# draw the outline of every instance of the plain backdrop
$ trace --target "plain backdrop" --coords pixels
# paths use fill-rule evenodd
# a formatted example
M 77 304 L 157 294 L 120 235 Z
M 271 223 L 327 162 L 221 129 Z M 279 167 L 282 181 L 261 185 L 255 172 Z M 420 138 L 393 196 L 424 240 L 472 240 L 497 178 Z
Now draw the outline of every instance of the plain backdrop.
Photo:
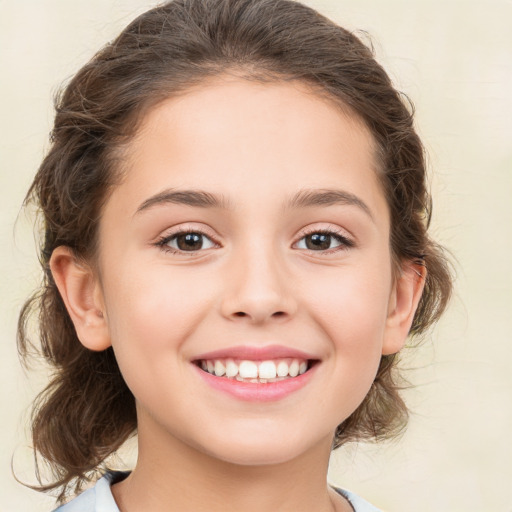
M 416 105 L 418 129 L 428 150 L 434 203 L 433 235 L 453 253 L 457 274 L 455 295 L 447 314 L 420 347 L 404 350 L 404 368 L 415 387 L 405 393 L 413 412 L 408 431 L 400 441 L 383 445 L 348 446 L 332 456 L 330 481 L 357 492 L 389 512 L 512 512 L 512 447 L 512 276 L 511 267 L 512 235 L 512 2 L 508 0 L 307 0 L 309 4 L 346 27 L 369 33 L 379 61 L 385 66 L 398 88 L 407 93 Z M 157 3 L 147 0 L 0 0 L 0 235 L 1 239 L 0 344 L 1 380 L 0 511 L 51 511 L 54 500 L 19 485 L 12 475 L 12 466 L 20 479 L 35 483 L 27 425 L 31 400 L 44 384 L 44 370 L 26 374 L 19 365 L 15 341 L 16 321 L 21 304 L 40 280 L 33 234 L 33 219 L 20 210 L 23 198 L 46 148 L 52 120 L 52 97 L 58 87 L 135 16 Z M 127 462 L 134 458 L 133 450 L 126 450 Z

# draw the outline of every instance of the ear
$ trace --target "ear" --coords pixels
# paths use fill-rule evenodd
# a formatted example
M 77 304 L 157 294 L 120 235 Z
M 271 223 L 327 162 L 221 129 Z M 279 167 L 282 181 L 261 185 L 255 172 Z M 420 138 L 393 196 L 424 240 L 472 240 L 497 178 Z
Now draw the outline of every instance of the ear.
M 111 345 L 104 305 L 102 292 L 99 281 L 91 268 L 86 264 L 78 260 L 69 247 L 59 246 L 53 251 L 50 261 L 50 268 L 58 289 L 73 323 L 80 342 L 87 348 L 94 351 L 103 351 Z
M 397 353 L 402 349 L 408 336 L 414 317 L 417 308 L 424 288 L 426 275 L 426 268 L 422 265 L 409 261 L 405 261 L 395 282 L 393 291 L 391 293 L 386 324 L 386 330 L 382 350 L 382 355 L 388 355 Z

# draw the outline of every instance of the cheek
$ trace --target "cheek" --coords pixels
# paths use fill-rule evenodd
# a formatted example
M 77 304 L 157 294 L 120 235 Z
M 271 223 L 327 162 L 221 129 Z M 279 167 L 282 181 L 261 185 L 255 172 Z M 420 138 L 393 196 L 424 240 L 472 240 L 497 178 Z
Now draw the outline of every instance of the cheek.
M 355 410 L 369 390 L 374 379 L 380 363 L 385 332 L 391 281 L 391 268 L 381 264 L 372 267 L 372 272 L 354 267 L 342 269 L 336 279 L 324 279 L 316 282 L 315 292 L 310 295 L 311 305 L 310 311 L 315 315 L 316 324 L 322 327 L 329 340 L 332 358 L 327 359 L 333 363 L 329 368 L 337 391 L 333 393 L 333 401 L 338 404 L 331 410 L 347 412 Z M 339 417 L 340 423 L 346 416 Z M 388 274 L 390 278 L 382 278 Z
M 135 394 L 135 387 L 148 386 L 147 378 L 161 373 L 168 376 L 170 372 L 179 377 L 180 367 L 178 363 L 182 346 L 192 335 L 207 310 L 211 308 L 212 292 L 207 286 L 202 286 L 200 281 L 192 281 L 180 272 L 171 272 L 170 267 L 164 268 L 151 265 L 131 271 L 126 271 L 119 265 L 114 272 L 105 272 L 110 278 L 105 285 L 105 302 L 111 341 L 121 370 L 128 384 Z
M 383 264 L 370 266 L 361 264 L 339 269 L 336 273 L 326 273 L 324 277 L 317 275 L 313 286 L 309 286 L 308 302 L 310 300 L 310 309 L 329 334 L 336 348 L 348 353 L 361 351 L 380 343 L 383 337 L 388 312 L 391 283 L 391 273 L 390 268 Z
M 107 275 L 113 276 L 106 285 L 106 303 L 113 342 L 123 343 L 123 337 L 128 337 L 132 342 L 158 345 L 168 343 L 170 339 L 179 339 L 187 334 L 188 330 L 192 329 L 201 313 L 203 306 L 207 307 L 213 294 L 207 285 L 209 280 L 201 280 L 199 276 L 192 277 L 186 272 L 175 271 L 170 267 L 148 263 L 144 267 L 131 270 L 117 267 L 115 271 Z M 158 332 L 159 336 L 154 335 Z

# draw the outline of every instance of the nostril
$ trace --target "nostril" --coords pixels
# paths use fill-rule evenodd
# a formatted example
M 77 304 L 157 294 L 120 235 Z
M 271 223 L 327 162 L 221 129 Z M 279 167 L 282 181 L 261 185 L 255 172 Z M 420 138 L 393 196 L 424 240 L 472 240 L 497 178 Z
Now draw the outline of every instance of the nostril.
M 278 311 L 274 313 L 271 315 L 274 317 L 281 317 L 286 315 L 286 313 L 282 311 Z M 238 317 L 243 317 L 248 316 L 247 313 L 243 312 L 239 311 L 241 312 L 237 312 L 233 314 Z

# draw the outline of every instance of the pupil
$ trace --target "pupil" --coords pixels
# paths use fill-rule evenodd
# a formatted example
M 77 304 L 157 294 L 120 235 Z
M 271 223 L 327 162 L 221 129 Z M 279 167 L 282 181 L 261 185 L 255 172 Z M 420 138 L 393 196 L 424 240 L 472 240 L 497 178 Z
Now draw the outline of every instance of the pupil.
M 319 233 L 315 233 L 306 237 L 306 246 L 310 249 L 328 249 L 330 245 L 331 240 L 331 236 L 326 234 Z
M 202 248 L 202 239 L 200 234 L 194 233 L 188 233 L 183 235 L 179 235 L 177 239 L 177 244 L 180 250 L 189 251 Z

